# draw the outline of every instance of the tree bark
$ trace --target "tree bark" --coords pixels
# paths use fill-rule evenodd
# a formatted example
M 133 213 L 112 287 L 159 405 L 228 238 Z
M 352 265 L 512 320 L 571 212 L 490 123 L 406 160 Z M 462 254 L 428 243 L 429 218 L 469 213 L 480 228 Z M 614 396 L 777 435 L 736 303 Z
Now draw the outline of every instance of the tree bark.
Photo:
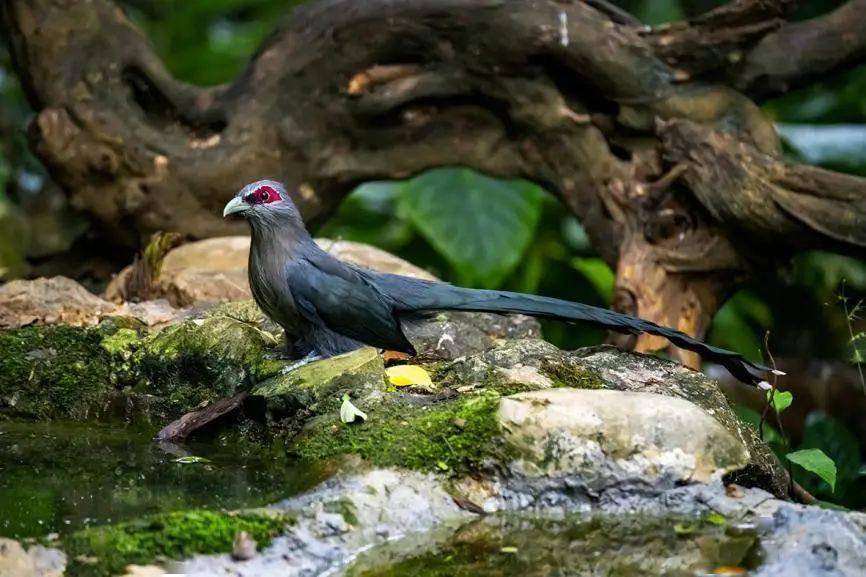
M 192 87 L 171 78 L 146 40 L 109 0 L 4 0 L 3 23 L 18 73 L 37 114 L 31 128 L 32 146 L 77 207 L 91 215 L 114 241 L 134 246 L 157 229 L 198 237 L 237 232 L 239 226 L 220 219 L 221 205 L 246 182 L 269 176 L 286 182 L 311 226 L 323 221 L 354 186 L 372 179 L 404 178 L 438 165 L 465 165 L 496 176 L 529 178 L 547 188 L 580 218 L 596 248 L 617 272 L 616 307 L 701 337 L 726 294 L 756 269 L 781 263 L 796 249 L 823 246 L 858 254 L 866 244 L 866 180 L 783 162 L 775 130 L 749 98 L 792 85 L 796 71 L 776 69 L 783 80 L 770 82 L 763 72 L 788 36 L 844 24 L 844 19 L 833 15 L 802 23 L 784 24 L 790 1 L 739 0 L 685 23 L 649 31 L 603 1 L 519 0 L 322 0 L 299 7 L 259 50 L 244 73 L 232 84 L 208 89 Z M 808 60 L 805 78 L 856 61 L 865 33 L 860 29 L 836 62 Z M 641 351 L 665 346 L 657 339 L 642 337 L 634 344 Z M 828 34 L 808 36 L 818 45 L 830 42 Z M 728 86 L 701 81 L 710 76 L 726 79 Z M 838 10 L 859 11 L 862 0 Z

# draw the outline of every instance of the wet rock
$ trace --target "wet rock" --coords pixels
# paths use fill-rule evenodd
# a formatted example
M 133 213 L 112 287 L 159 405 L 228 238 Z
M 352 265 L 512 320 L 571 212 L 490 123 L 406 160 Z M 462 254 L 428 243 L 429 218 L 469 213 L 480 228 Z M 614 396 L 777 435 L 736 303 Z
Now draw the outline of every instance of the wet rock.
M 743 442 L 751 455 L 751 461 L 747 467 L 730 475 L 728 481 L 751 486 L 758 486 L 769 490 L 778 496 L 787 496 L 788 483 L 786 472 L 768 446 L 759 439 L 755 430 L 743 424 L 730 409 L 729 405 L 717 382 L 700 372 L 693 371 L 679 364 L 650 355 L 626 353 L 612 346 L 602 346 L 578 350 L 572 355 L 572 359 L 598 374 L 605 382 L 605 388 L 642 392 L 650 392 L 678 397 L 690 401 L 703 409 Z
M 563 388 L 523 393 L 501 399 L 499 417 L 505 440 L 521 456 L 510 465 L 515 473 L 530 477 L 567 477 L 572 486 L 582 485 L 589 491 L 599 491 L 609 486 L 634 484 L 668 488 L 677 484 L 709 481 L 746 466 L 749 456 L 743 444 L 708 414 L 690 402 L 657 394 Z
M 230 303 L 195 314 L 160 331 L 151 331 L 141 325 L 125 325 L 126 317 L 113 317 L 94 327 L 54 326 L 34 326 L 0 332 L 0 413 L 33 419 L 60 418 L 79 420 L 97 419 L 107 416 L 135 420 L 172 419 L 198 406 L 230 395 L 278 373 L 287 362 L 268 358 L 268 354 L 278 350 L 281 337 L 278 327 L 265 320 L 253 303 Z
M 765 526 L 762 547 L 766 556 L 765 563 L 756 574 L 760 577 L 829 577 L 839 575 L 862 575 L 866 569 L 866 514 L 854 512 L 844 513 L 817 508 L 780 503 L 771 516 L 772 521 Z M 776 503 L 767 503 L 765 518 Z
M 472 516 L 457 506 L 440 480 L 433 475 L 393 470 L 372 470 L 362 473 L 341 475 L 303 496 L 274 505 L 270 509 L 295 517 L 296 521 L 285 536 L 279 537 L 253 559 L 239 563 L 227 555 L 194 557 L 183 564 L 182 571 L 191 576 L 231 574 L 240 577 L 286 577 L 322 574 L 327 571 L 338 575 L 360 553 L 372 547 L 397 541 L 397 547 L 407 553 L 428 547 L 436 541 L 430 532 L 435 531 L 446 535 Z
M 726 567 L 739 568 L 759 577 L 781 576 L 858 577 L 866 560 L 866 515 L 826 510 L 783 502 L 758 489 L 742 489 L 733 497 L 719 481 L 670 488 L 656 494 L 633 492 L 630 499 L 607 499 L 588 504 L 564 488 L 559 499 L 542 502 L 522 502 L 509 498 L 509 479 L 502 479 L 490 488 L 489 498 L 496 502 L 493 509 L 507 511 L 507 515 L 478 515 L 465 510 L 451 495 L 453 484 L 437 475 L 376 469 L 340 475 L 308 493 L 285 501 L 269 508 L 294 518 L 296 522 L 251 561 L 237 562 L 228 554 L 195 556 L 178 568 L 192 576 L 220 574 L 293 577 L 319 574 L 325 570 L 338 575 L 415 574 L 421 566 L 432 575 L 515 573 L 543 577 L 556 574 L 557 568 L 568 567 L 576 574 L 623 574 L 678 575 L 712 574 Z
M 66 566 L 66 557 L 64 553 L 58 550 L 36 545 L 26 549 L 17 541 L 0 537 L 0 577 L 62 577 Z
M 62 323 L 77 326 L 95 325 L 101 317 L 117 310 L 115 305 L 100 298 L 90 292 L 73 280 L 60 276 L 51 278 L 41 278 L 33 280 L 15 280 L 0 286 L 0 328 L 16 328 L 36 324 L 51 324 Z
M 340 405 L 342 394 L 350 394 L 355 398 L 363 399 L 365 403 L 375 402 L 380 399 L 386 386 L 382 356 L 373 347 L 365 347 L 355 351 L 327 359 L 310 363 L 285 374 L 280 373 L 257 384 L 250 392 L 251 397 L 262 399 L 271 418 L 276 418 L 302 409 L 315 413 L 325 413 Z

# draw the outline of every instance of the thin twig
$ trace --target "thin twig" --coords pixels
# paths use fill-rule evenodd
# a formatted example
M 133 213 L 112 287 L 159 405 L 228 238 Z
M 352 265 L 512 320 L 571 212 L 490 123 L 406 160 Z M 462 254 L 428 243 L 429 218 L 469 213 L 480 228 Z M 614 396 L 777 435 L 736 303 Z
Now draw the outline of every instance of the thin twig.
M 771 388 L 768 392 L 768 402 L 767 407 L 772 406 L 776 417 L 776 421 L 783 444 L 784 451 L 787 455 L 790 449 L 790 445 L 789 440 L 783 425 L 780 413 L 775 405 L 775 393 L 777 389 L 778 379 L 778 372 L 776 363 L 769 346 L 769 331 L 766 331 L 764 338 L 765 349 L 770 360 L 770 365 L 773 370 L 773 380 Z M 792 463 L 787 459 L 785 459 L 785 464 L 788 475 L 789 485 L 789 493 L 792 497 L 796 496 L 792 467 Z
M 861 305 L 862 301 L 858 302 L 850 312 L 847 303 L 848 299 L 844 296 L 843 292 L 836 298 L 841 302 L 845 313 L 845 317 L 850 339 L 850 343 L 854 350 L 855 365 L 857 366 L 861 384 L 861 389 L 866 397 L 866 379 L 864 379 L 862 364 L 859 360 L 856 341 L 858 341 L 853 332 L 852 321 Z M 844 287 L 840 290 L 844 291 Z

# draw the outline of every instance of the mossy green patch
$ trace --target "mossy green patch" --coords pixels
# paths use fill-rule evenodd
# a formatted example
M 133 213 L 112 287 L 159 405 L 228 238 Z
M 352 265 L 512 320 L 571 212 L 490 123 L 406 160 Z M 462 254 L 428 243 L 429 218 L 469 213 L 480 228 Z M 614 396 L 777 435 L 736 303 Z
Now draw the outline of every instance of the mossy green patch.
M 111 355 L 118 355 L 127 356 L 132 353 L 141 340 L 141 338 L 137 331 L 130 328 L 119 328 L 117 331 L 104 337 L 101 342 L 102 347 Z
M 544 362 L 540 369 L 541 373 L 548 377 L 553 381 L 554 387 L 569 387 L 583 389 L 605 389 L 609 388 L 604 379 L 595 371 L 588 367 L 576 363 L 558 362 Z
M 197 554 L 225 553 L 231 551 L 234 538 L 238 532 L 245 531 L 255 539 L 260 547 L 266 546 L 276 536 L 283 532 L 291 521 L 289 517 L 257 513 L 235 514 L 202 510 L 192 510 L 157 515 L 139 520 L 115 525 L 90 528 L 74 533 L 62 540 L 60 547 L 66 552 L 69 563 L 66 575 L 70 577 L 104 577 L 120 574 L 128 564 L 147 564 L 166 559 L 182 559 Z
M 539 389 L 538 386 L 529 383 L 513 382 L 506 382 L 495 367 L 488 367 L 482 386 L 485 390 L 494 391 L 502 396 L 506 396 Z
M 0 331 L 0 411 L 37 419 L 67 418 L 84 419 L 96 404 L 115 388 L 118 376 L 112 369 L 112 354 L 101 345 L 107 333 L 99 328 L 81 328 L 66 326 L 30 327 Z
M 0 331 L 0 412 L 26 418 L 84 420 L 96 416 L 119 391 L 136 398 L 159 399 L 161 408 L 170 415 L 179 415 L 201 404 L 231 395 L 279 372 L 284 362 L 268 359 L 265 353 L 278 342 L 276 337 L 245 318 L 210 313 L 206 318 L 188 319 L 157 332 L 123 326 L 119 319 L 106 320 L 97 327 L 39 326 Z M 229 311 L 240 314 L 244 309 Z
M 251 390 L 251 394 L 265 399 L 272 417 L 291 412 L 300 406 L 317 414 L 321 414 L 338 410 L 344 393 L 357 397 L 373 389 L 381 391 L 387 387 L 384 378 L 384 364 L 381 356 L 373 347 L 364 347 L 357 350 L 302 366 L 284 375 L 278 375 L 259 384 Z
M 201 319 L 190 319 L 169 327 L 147 339 L 135 356 L 139 377 L 137 391 L 163 397 L 176 412 L 183 412 L 204 402 L 210 402 L 233 394 L 240 389 L 247 388 L 278 371 L 281 363 L 267 359 L 264 355 L 274 343 L 274 337 L 250 322 L 232 317 L 214 315 Z
M 430 405 L 409 405 L 393 397 L 378 406 L 360 408 L 368 413 L 368 420 L 359 424 L 343 424 L 335 414 L 320 418 L 298 439 L 293 448 L 301 458 L 314 460 L 330 458 L 346 454 L 356 454 L 378 466 L 396 466 L 425 471 L 471 472 L 480 468 L 488 461 L 508 462 L 507 448 L 500 441 L 498 420 L 496 416 L 500 395 L 492 391 L 475 395 L 467 395 Z

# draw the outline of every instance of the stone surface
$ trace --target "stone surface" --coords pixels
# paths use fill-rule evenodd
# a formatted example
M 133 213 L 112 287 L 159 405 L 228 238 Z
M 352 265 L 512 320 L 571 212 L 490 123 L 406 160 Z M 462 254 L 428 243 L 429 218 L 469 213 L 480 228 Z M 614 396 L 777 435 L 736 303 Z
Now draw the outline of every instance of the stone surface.
M 270 418 L 277 418 L 285 414 L 290 414 L 300 408 L 318 413 L 339 404 L 343 394 L 351 394 L 354 398 L 363 398 L 365 403 L 374 402 L 380 398 L 386 386 L 382 356 L 373 347 L 366 347 L 328 359 L 310 363 L 284 374 L 279 373 L 257 384 L 250 392 L 251 396 L 263 399 Z
M 860 577 L 866 562 L 866 515 L 791 504 L 758 489 L 728 490 L 717 481 L 668 488 L 659 494 L 631 493 L 629 498 L 603 499 L 589 505 L 563 486 L 558 498 L 539 501 L 514 499 L 508 477 L 492 483 L 489 497 L 503 514 L 481 515 L 461 509 L 452 495 L 453 484 L 435 475 L 376 469 L 337 476 L 313 491 L 272 506 L 273 510 L 297 516 L 295 525 L 250 561 L 237 562 L 228 555 L 197 555 L 177 568 L 189 575 L 283 576 L 340 575 L 411 575 L 423 570 L 425 575 L 440 576 L 487 574 L 550 577 L 568 566 L 570 575 L 695 575 L 716 573 L 723 567 L 746 567 L 752 576 Z
M 210 556 L 197 556 L 183 564 L 181 570 L 191 577 L 234 575 L 238 577 L 284 577 L 338 574 L 353 561 L 358 554 L 374 546 L 397 540 L 406 554 L 436 542 L 430 531 L 446 534 L 472 516 L 457 506 L 440 480 L 433 475 L 391 470 L 373 470 L 365 473 L 345 475 L 332 480 L 310 493 L 273 506 L 279 512 L 297 515 L 297 521 L 286 536 L 280 537 L 252 559 L 241 562 L 234 561 L 230 555 Z
M 14 280 L 0 286 L 0 328 L 13 328 L 35 324 L 49 324 L 62 323 L 78 326 L 95 325 L 101 317 L 116 311 L 116 306 L 91 293 L 75 281 L 60 276 L 33 280 Z
M 502 339 L 516 339 L 539 338 L 541 333 L 540 325 L 536 319 L 522 315 L 501 315 L 486 313 L 470 313 L 450 311 L 404 321 L 402 325 L 409 341 L 412 343 L 420 357 L 431 360 L 451 360 L 477 354 L 489 349 Z
M 0 537 L 0 577 L 62 577 L 66 564 L 66 557 L 61 551 L 37 545 L 26 549 L 17 541 Z
M 568 477 L 572 485 L 584 485 L 588 491 L 597 491 L 608 486 L 634 484 L 668 487 L 684 483 L 707 482 L 745 466 L 750 456 L 743 444 L 708 414 L 690 402 L 657 394 L 561 388 L 523 393 L 503 398 L 500 404 L 499 416 L 504 438 L 521 457 L 511 465 L 514 472 L 531 477 Z
M 679 364 L 650 355 L 630 354 L 611 346 L 599 346 L 575 351 L 571 358 L 594 372 L 605 381 L 605 388 L 642 392 L 651 392 L 678 397 L 694 403 L 703 409 L 738 437 L 747 447 L 751 455 L 751 462 L 749 466 L 731 475 L 729 481 L 752 486 L 761 486 L 779 496 L 787 495 L 787 475 L 775 456 L 766 444 L 761 441 L 753 428 L 743 425 L 730 408 L 726 398 L 715 381 L 700 372 L 691 370 Z

